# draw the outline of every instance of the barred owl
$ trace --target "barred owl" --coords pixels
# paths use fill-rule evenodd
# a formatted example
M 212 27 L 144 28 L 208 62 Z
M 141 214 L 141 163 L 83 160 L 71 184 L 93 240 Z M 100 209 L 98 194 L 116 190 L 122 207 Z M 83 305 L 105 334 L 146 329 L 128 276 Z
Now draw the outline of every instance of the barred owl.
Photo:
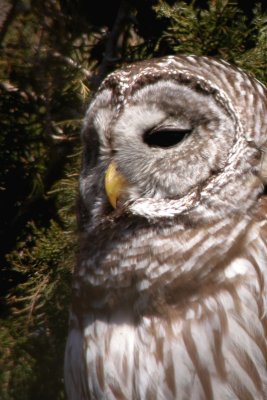
M 267 178 L 267 115 L 266 88 L 252 77 L 226 62 L 206 57 L 186 56 L 170 56 L 129 65 L 109 75 L 103 82 L 92 101 L 86 114 L 82 138 L 84 151 L 79 190 L 80 249 L 73 280 L 73 300 L 65 357 L 65 380 L 69 400 L 87 400 L 92 399 L 119 400 L 260 400 L 267 399 L 267 329 L 266 301 L 267 275 L 267 200 L 263 193 Z

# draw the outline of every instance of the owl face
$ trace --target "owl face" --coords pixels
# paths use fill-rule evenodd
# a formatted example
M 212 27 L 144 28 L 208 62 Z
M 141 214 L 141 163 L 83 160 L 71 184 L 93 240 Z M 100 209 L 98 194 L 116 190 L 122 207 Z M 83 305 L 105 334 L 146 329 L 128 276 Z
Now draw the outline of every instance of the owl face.
M 159 81 L 149 85 L 134 92 L 118 117 L 114 119 L 116 112 L 116 107 L 112 107 L 104 102 L 102 96 L 111 97 L 112 93 L 106 91 L 96 100 L 95 107 L 101 111 L 92 114 L 92 124 L 99 135 L 101 145 L 101 153 L 106 154 L 115 161 L 119 172 L 124 176 L 129 184 L 127 195 L 133 200 L 140 197 L 170 198 L 185 195 L 193 187 L 203 182 L 213 173 L 221 169 L 225 165 L 229 151 L 233 144 L 234 135 L 232 120 L 216 103 L 210 95 L 195 92 L 172 81 Z
M 124 179 L 126 183 L 119 197 L 122 203 L 133 204 L 141 199 L 149 199 L 155 202 L 166 200 L 171 201 L 185 201 L 186 197 L 201 191 L 206 187 L 213 190 L 219 183 L 223 171 L 232 179 L 233 171 L 250 174 L 248 180 L 254 188 L 256 177 L 251 175 L 253 163 L 254 172 L 260 174 L 260 156 L 256 138 L 251 139 L 249 130 L 244 134 L 245 121 L 242 121 L 242 108 L 239 116 L 235 105 L 236 97 L 225 93 L 222 86 L 229 77 L 240 80 L 243 74 L 215 60 L 213 81 L 209 79 L 210 60 L 204 58 L 182 57 L 170 57 L 155 63 L 150 62 L 140 63 L 110 75 L 101 86 L 90 107 L 86 117 L 84 134 L 86 151 L 93 168 L 90 173 L 82 174 L 81 184 L 83 194 L 88 197 L 88 179 L 92 181 L 98 195 L 93 201 L 95 205 L 105 206 L 108 200 L 102 189 L 105 172 L 110 162 L 114 162 L 118 172 Z M 242 165 L 235 165 L 237 152 Z M 262 181 L 257 179 L 258 190 L 262 190 Z M 94 175 L 98 177 L 98 182 L 94 182 Z M 236 201 L 235 190 L 231 192 Z

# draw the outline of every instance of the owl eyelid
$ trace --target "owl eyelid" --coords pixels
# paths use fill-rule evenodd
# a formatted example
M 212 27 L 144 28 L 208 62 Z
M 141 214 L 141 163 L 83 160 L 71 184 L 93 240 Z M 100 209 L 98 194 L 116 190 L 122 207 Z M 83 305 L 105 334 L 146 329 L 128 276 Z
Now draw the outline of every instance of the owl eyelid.
M 176 127 L 172 126 L 160 126 L 162 127 L 157 127 L 151 130 L 144 133 L 143 137 L 143 141 L 150 147 L 168 148 L 176 146 L 179 143 L 186 138 L 191 134 L 193 129 L 180 129 Z

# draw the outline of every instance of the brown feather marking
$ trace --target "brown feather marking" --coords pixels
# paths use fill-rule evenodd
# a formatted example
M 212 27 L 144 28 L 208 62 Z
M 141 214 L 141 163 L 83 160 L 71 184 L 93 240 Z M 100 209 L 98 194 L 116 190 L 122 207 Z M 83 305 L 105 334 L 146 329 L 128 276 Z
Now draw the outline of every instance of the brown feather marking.
M 123 367 L 123 374 L 122 378 L 125 384 L 127 385 L 127 379 L 129 374 L 128 363 L 127 354 L 124 354 L 123 357 L 122 365 Z
M 212 352 L 215 365 L 218 372 L 221 378 L 225 381 L 227 376 L 226 370 L 225 359 L 223 355 L 222 346 L 223 340 L 223 336 L 220 330 L 213 330 L 214 343 L 214 347 L 212 347 Z
M 99 355 L 96 358 L 96 372 L 98 380 L 98 383 L 102 391 L 104 392 L 105 386 L 104 369 L 103 357 Z
M 235 376 L 234 371 L 231 372 L 233 373 L 229 375 L 229 382 L 231 386 L 231 387 L 235 394 L 238 400 L 256 400 L 246 387 L 243 384 L 238 377 Z
M 243 369 L 254 384 L 258 391 L 262 392 L 262 385 L 261 378 L 259 374 L 256 366 L 253 361 L 249 355 L 244 349 L 240 349 L 240 348 L 235 347 L 232 349 L 232 353 L 235 357 L 242 369 Z
M 260 333 L 262 332 L 254 332 L 252 331 L 248 332 L 243 322 L 240 318 L 235 318 L 235 320 L 239 325 L 254 342 L 262 353 L 264 360 L 266 360 L 266 364 L 267 362 L 267 346 L 265 337 Z
M 119 384 L 114 382 L 110 384 L 109 387 L 113 394 L 115 399 L 118 400 L 128 400 L 123 393 L 121 389 Z
M 218 304 L 218 315 L 220 322 L 222 336 L 226 336 L 228 333 L 228 321 L 225 309 L 222 304 Z
M 183 331 L 183 338 L 186 349 L 190 357 L 192 362 L 203 388 L 203 390 L 207 400 L 213 400 L 214 397 L 209 372 L 205 366 L 203 366 L 199 358 L 197 347 L 192 336 L 191 329 L 191 324 L 192 323 L 188 322 L 185 327 Z
M 173 360 L 171 356 L 170 355 L 168 365 L 165 370 L 165 376 L 167 385 L 171 392 L 175 399 L 176 397 L 176 384 L 175 380 L 174 369 Z
M 162 362 L 163 358 L 163 347 L 164 341 L 163 337 L 160 337 L 156 339 L 156 359 L 158 363 L 161 362 Z
M 267 195 L 263 195 L 259 200 L 259 206 L 258 211 L 256 215 L 260 220 L 265 220 L 267 223 L 266 219 L 267 213 Z M 265 224 L 265 232 L 267 229 L 267 224 Z M 266 235 L 265 236 L 266 238 Z
M 153 389 L 150 387 L 148 387 L 146 391 L 144 400 L 155 400 L 157 397 L 155 389 Z

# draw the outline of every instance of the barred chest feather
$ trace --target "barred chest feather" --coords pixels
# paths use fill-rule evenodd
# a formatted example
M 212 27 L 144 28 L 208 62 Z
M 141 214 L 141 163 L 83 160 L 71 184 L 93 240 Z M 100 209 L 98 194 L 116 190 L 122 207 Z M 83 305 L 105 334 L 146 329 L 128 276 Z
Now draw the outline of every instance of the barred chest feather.
M 267 399 L 267 371 L 266 367 L 267 353 L 267 321 L 265 313 L 267 248 L 264 240 L 266 227 L 261 220 L 253 224 L 247 219 L 237 219 L 234 229 L 231 222 L 231 238 L 228 242 L 227 232 L 230 227 L 229 221 L 222 221 L 191 233 L 191 244 L 184 231 L 170 232 L 174 239 L 168 251 L 163 239 L 169 232 L 168 228 L 161 230 L 161 247 L 157 246 L 156 237 L 150 242 L 151 256 L 147 264 L 141 264 L 146 273 L 142 274 L 136 269 L 136 276 L 141 277 L 135 284 L 135 293 L 130 293 L 134 281 L 122 279 L 124 273 L 133 268 L 129 257 L 122 257 L 125 251 L 123 241 L 120 245 L 121 263 L 116 269 L 111 260 L 118 260 L 115 247 L 102 262 L 108 270 L 106 277 L 100 269 L 93 268 L 85 285 L 83 280 L 91 266 L 84 263 L 85 272 L 76 279 L 77 290 L 81 293 L 89 287 L 102 288 L 98 296 L 85 305 L 84 311 L 73 315 L 72 328 L 68 341 L 66 356 L 66 365 L 72 380 L 83 384 L 73 386 L 83 388 L 82 392 L 73 394 L 71 399 L 142 400 L 156 399 L 183 400 L 208 400 Z M 131 250 L 137 258 L 142 236 L 138 234 L 131 242 Z M 193 241 L 196 246 L 202 244 L 203 252 L 196 257 L 194 251 L 186 252 L 186 243 L 192 249 Z M 180 256 L 175 258 L 173 271 L 169 253 L 175 249 Z M 112 298 L 114 307 L 105 309 Z M 113 290 L 115 276 L 119 290 Z M 168 272 L 161 256 L 164 251 Z M 213 251 L 208 252 L 209 245 Z

